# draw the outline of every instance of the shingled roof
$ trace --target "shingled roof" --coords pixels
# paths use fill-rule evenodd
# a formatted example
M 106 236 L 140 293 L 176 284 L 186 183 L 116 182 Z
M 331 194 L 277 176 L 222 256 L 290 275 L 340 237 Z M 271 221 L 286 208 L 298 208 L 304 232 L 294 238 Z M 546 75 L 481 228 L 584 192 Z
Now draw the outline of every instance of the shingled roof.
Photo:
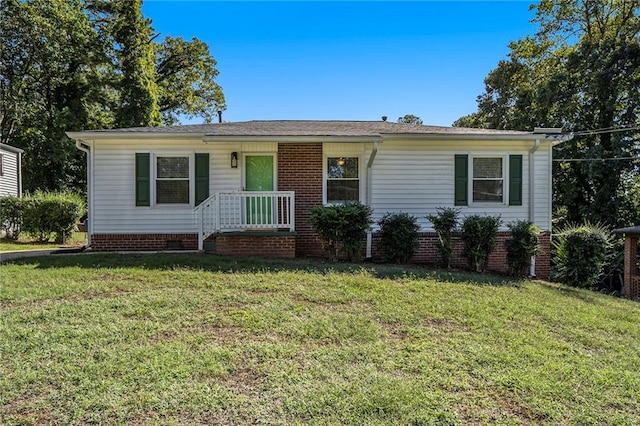
M 148 127 L 141 127 L 88 131 L 83 133 L 99 134 L 104 133 L 171 134 L 198 134 L 210 137 L 249 136 L 310 136 L 349 137 L 377 137 L 390 134 L 405 135 L 505 135 L 519 136 L 532 135 L 530 132 L 454 127 L 419 125 L 380 121 L 349 121 L 283 120 L 272 120 L 268 121 L 257 120 L 241 122 L 228 122 L 216 124 L 202 124 Z

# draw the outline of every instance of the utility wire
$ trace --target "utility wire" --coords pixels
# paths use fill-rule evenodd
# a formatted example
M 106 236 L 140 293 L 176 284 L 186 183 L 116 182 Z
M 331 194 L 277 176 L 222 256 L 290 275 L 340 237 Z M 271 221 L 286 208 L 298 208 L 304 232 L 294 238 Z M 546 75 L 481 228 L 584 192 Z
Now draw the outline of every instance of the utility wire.
M 611 158 L 587 158 L 583 159 L 577 158 L 555 159 L 553 159 L 553 161 L 558 162 L 575 162 L 598 161 L 609 161 L 632 160 L 639 160 L 640 158 L 638 157 L 613 157 Z
M 640 126 L 633 126 L 635 127 L 617 128 L 612 128 L 614 127 L 598 129 L 581 131 L 573 132 L 573 135 L 576 136 L 590 135 L 621 132 L 640 130 Z

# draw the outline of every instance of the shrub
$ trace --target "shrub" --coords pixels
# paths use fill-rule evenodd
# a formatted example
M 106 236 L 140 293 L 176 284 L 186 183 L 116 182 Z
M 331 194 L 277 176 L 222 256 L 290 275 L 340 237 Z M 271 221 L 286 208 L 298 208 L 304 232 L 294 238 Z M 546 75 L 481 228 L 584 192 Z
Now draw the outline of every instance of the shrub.
M 553 247 L 555 251 L 555 278 L 559 281 L 570 286 L 588 288 L 596 285 L 606 263 L 609 249 L 612 240 L 611 233 L 603 225 L 587 223 L 581 226 L 569 226 L 559 233 L 553 241 Z
M 0 199 L 0 229 L 4 230 L 7 238 L 14 240 L 18 239 L 22 229 L 23 217 L 23 199 L 18 197 L 4 197 Z
M 427 219 L 432 222 L 433 226 L 438 238 L 437 250 L 440 255 L 442 268 L 450 268 L 450 262 L 453 250 L 453 237 L 458 224 L 459 209 L 447 207 L 448 208 L 441 208 L 439 207 L 436 214 L 426 216 Z
M 463 254 L 468 260 L 470 267 L 477 272 L 482 272 L 486 270 L 488 264 L 488 260 L 497 240 L 498 229 L 501 222 L 500 217 L 473 215 L 466 217 L 462 224 L 461 231 L 461 238 L 464 244 Z
M 366 231 L 372 223 L 370 207 L 357 203 L 347 203 L 328 206 L 317 206 L 310 209 L 310 217 L 309 221 L 315 231 L 323 241 L 330 254 L 331 260 L 336 260 L 338 255 L 338 250 L 344 251 L 348 260 L 352 260 L 357 254 L 362 244 Z
M 420 228 L 416 218 L 406 213 L 387 213 L 377 222 L 380 227 L 381 244 L 387 260 L 392 262 L 405 263 L 409 261 L 418 251 L 418 232 Z
M 84 200 L 77 194 L 65 192 L 36 192 L 35 194 L 25 197 L 24 201 L 23 220 L 23 230 L 29 233 L 41 242 L 49 241 L 53 234 L 57 242 L 65 243 L 67 238 L 73 233 L 79 220 L 86 212 Z
M 510 272 L 513 276 L 527 276 L 530 265 L 531 257 L 535 255 L 538 251 L 538 239 L 540 235 L 540 229 L 534 223 L 524 220 L 518 220 L 508 225 L 511 233 L 511 239 L 505 241 L 505 247 L 507 254 L 507 262 L 509 266 Z

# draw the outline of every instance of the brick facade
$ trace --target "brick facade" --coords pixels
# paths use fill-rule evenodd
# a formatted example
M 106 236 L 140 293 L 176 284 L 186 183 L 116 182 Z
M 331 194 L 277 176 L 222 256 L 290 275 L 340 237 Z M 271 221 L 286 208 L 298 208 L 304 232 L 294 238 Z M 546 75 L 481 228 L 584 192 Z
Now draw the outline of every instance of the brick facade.
M 154 251 L 169 250 L 173 249 L 178 250 L 197 250 L 198 246 L 197 233 L 191 234 L 91 234 L 91 249 L 98 251 Z
M 244 257 L 254 256 L 257 257 L 280 258 L 294 258 L 296 254 L 296 235 L 293 233 L 280 233 L 260 234 L 249 232 L 246 233 L 220 234 L 214 237 L 215 241 L 215 253 L 220 255 Z
M 623 295 L 628 298 L 635 299 L 640 299 L 640 277 L 638 273 L 637 263 L 638 259 L 638 243 L 639 235 L 627 234 L 625 238 L 624 257 L 624 276 Z
M 296 241 L 296 256 L 324 256 L 325 252 L 322 248 L 322 244 L 309 223 L 309 209 L 314 206 L 321 205 L 323 200 L 322 194 L 323 188 L 323 156 L 322 143 L 278 143 L 278 189 L 282 191 L 295 191 L 295 225 L 297 234 Z
M 438 240 L 435 232 L 424 232 L 419 234 L 419 247 L 418 252 L 412 260 L 413 263 L 434 266 L 439 266 L 440 258 L 437 249 L 437 244 Z M 489 258 L 488 269 L 490 271 L 507 274 L 508 268 L 506 257 L 505 243 L 510 237 L 510 232 L 500 232 L 498 235 L 498 240 L 494 249 Z M 536 274 L 537 278 L 547 280 L 550 278 L 550 232 L 544 232 L 539 239 L 539 245 L 540 251 L 536 258 Z M 455 239 L 454 248 L 451 261 L 451 266 L 455 268 L 466 268 L 468 264 L 467 259 L 462 255 L 463 247 L 463 242 L 459 239 Z M 383 257 L 383 252 L 380 246 L 380 239 L 379 234 L 374 233 L 372 237 L 372 258 L 380 261 Z

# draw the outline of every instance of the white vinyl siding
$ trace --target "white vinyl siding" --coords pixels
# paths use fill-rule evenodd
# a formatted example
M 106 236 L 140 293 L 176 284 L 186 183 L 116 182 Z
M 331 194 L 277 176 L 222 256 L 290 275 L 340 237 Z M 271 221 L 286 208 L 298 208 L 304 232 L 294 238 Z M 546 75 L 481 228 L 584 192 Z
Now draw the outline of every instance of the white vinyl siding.
M 0 149 L 0 156 L 2 163 L 2 172 L 0 175 L 0 196 L 19 196 L 18 155 L 17 153 Z
M 241 191 L 241 168 L 232 169 L 230 165 L 231 152 L 241 151 L 240 143 L 226 143 L 206 144 L 199 140 L 177 140 L 173 141 L 163 140 L 110 140 L 108 141 L 94 141 L 92 148 L 92 176 L 93 186 L 91 220 L 92 233 L 197 233 L 197 223 L 192 205 L 180 204 L 157 205 L 153 202 L 151 207 L 135 207 L 135 153 L 148 152 L 154 155 L 188 155 L 192 157 L 194 153 L 209 153 L 209 193 L 223 191 Z
M 377 222 L 386 212 L 405 212 L 417 217 L 423 231 L 433 231 L 432 224 L 424 217 L 429 214 L 435 214 L 438 207 L 454 207 L 454 159 L 456 154 L 468 155 L 470 160 L 475 156 L 508 158 L 507 155 L 523 155 L 523 202 L 521 206 L 509 206 L 506 202 L 502 203 L 491 202 L 475 203 L 460 207 L 461 217 L 477 214 L 484 215 L 500 215 L 505 231 L 507 224 L 516 220 L 529 220 L 529 184 L 528 179 L 529 151 L 533 145 L 533 141 L 419 141 L 385 140 L 379 147 L 373 166 L 372 174 L 371 205 L 373 212 L 373 219 Z M 549 170 L 551 147 L 544 143 L 535 154 L 535 187 L 534 222 L 544 230 L 549 230 L 551 222 L 550 208 L 551 186 Z M 508 168 L 503 165 L 503 177 L 508 187 Z M 473 185 L 470 175 L 469 186 Z

